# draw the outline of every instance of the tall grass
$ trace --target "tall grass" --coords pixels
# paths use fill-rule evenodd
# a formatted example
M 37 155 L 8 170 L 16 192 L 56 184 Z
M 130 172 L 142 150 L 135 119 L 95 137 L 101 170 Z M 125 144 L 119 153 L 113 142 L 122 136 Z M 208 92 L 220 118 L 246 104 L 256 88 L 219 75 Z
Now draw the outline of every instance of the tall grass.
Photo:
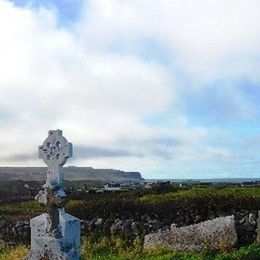
M 214 252 L 210 250 L 206 250 L 200 253 L 184 252 L 175 252 L 169 249 L 163 247 L 159 247 L 147 250 L 143 250 L 142 245 L 142 240 L 138 238 L 131 242 L 123 239 L 117 236 L 104 236 L 100 234 L 89 234 L 82 239 L 81 248 L 81 260 L 93 260 L 97 259 L 104 260 L 112 260 L 116 259 L 123 260 L 161 260 L 212 260 L 255 260 L 260 259 L 260 246 L 255 244 L 245 247 L 243 247 L 237 250 L 220 252 Z M 22 260 L 29 252 L 29 248 L 22 246 L 15 247 L 0 249 L 0 260 Z
M 27 247 L 23 246 L 16 246 L 18 247 L 13 247 L 1 249 L 0 252 L 0 260 L 20 260 L 24 259 L 25 256 L 29 253 L 29 249 Z

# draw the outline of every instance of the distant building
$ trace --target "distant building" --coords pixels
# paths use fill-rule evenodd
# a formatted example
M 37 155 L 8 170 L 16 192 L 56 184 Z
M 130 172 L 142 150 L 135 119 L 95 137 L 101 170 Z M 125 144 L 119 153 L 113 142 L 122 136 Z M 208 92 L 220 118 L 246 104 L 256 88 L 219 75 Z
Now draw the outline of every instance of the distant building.
M 241 186 L 243 187 L 247 187 L 260 186 L 260 181 L 250 181 L 248 182 L 242 182 Z
M 153 187 L 153 183 L 152 182 L 150 183 L 146 183 L 144 186 L 145 189 L 152 189 Z
M 119 185 L 121 184 L 110 182 L 112 183 L 108 183 L 103 186 L 103 189 L 106 191 L 119 191 L 123 188 Z

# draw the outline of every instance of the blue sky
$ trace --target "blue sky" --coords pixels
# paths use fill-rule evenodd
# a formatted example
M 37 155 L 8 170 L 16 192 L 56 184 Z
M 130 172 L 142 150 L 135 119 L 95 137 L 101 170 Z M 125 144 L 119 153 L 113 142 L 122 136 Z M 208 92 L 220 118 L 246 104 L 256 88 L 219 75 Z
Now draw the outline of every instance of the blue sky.
M 56 12 L 57 19 L 57 23 L 61 26 L 65 26 L 63 27 L 69 26 L 76 22 L 78 20 L 83 2 L 82 0 L 64 0 L 60 1 L 54 0 L 40 0 L 42 1 L 36 0 L 12 0 L 11 2 L 15 4 L 16 6 L 21 7 L 29 8 L 33 10 L 36 10 L 43 7 L 49 9 Z
M 98 168 L 113 168 L 131 171 L 139 171 L 147 178 L 193 178 L 260 177 L 260 84 L 260 44 L 260 2 L 256 0 L 247 1 L 226 0 L 214 1 L 120 0 L 94 0 L 34 1 L 18 0 L 8 1 L 0 0 L 0 15 L 1 37 L 0 50 L 2 75 L 0 81 L 1 94 L 0 101 L 1 165 L 42 165 L 37 156 L 37 146 L 43 141 L 49 129 L 60 128 L 74 145 L 74 156 L 68 164 L 92 166 Z

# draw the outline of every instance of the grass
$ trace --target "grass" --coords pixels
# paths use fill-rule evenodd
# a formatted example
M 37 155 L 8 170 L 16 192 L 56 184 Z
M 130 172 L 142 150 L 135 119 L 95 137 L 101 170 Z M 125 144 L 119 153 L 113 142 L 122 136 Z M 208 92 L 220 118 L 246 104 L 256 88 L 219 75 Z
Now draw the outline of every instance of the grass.
M 18 247 L 13 247 L 7 248 L 0 250 L 0 260 L 21 260 L 28 254 L 29 250 L 27 247 L 23 246 L 16 246 Z
M 42 208 L 40 204 L 36 201 L 27 201 L 23 202 L 17 202 L 13 203 L 7 202 L 8 203 L 3 203 L 0 207 L 1 212 L 8 214 L 13 213 L 11 214 L 24 213 L 31 213 L 38 212 L 42 211 Z
M 82 255 L 81 260 L 98 260 L 96 259 L 105 260 L 112 260 L 116 259 L 121 260 L 182 260 L 245 260 L 255 260 L 260 259 L 260 246 L 255 244 L 229 252 L 216 253 L 208 251 L 202 252 L 198 254 L 190 252 L 175 252 L 163 247 L 146 250 L 142 250 L 140 241 L 136 240 L 133 244 L 130 244 L 126 241 L 118 237 L 99 237 L 99 238 L 89 235 L 84 238 L 82 242 L 81 253 Z M 22 246 L 17 246 L 17 247 L 0 250 L 0 260 L 22 260 L 29 252 L 29 248 Z
M 174 252 L 166 248 L 158 248 L 147 250 L 143 250 L 142 245 L 142 240 L 138 238 L 131 242 L 115 236 L 106 236 L 99 234 L 89 234 L 83 237 L 81 245 L 81 254 L 83 260 L 92 259 L 130 259 L 141 259 L 146 260 L 155 259 L 164 260 L 169 259 L 208 260 L 255 260 L 260 259 L 260 245 L 255 244 L 232 251 L 212 252 L 209 250 L 198 254 L 190 252 Z M 195 187 L 187 190 L 180 190 L 164 193 L 152 193 L 144 195 L 131 197 L 131 199 L 148 208 L 156 203 L 160 206 L 160 202 L 169 201 L 169 206 L 174 201 L 183 203 L 195 198 L 215 198 L 219 197 L 230 198 L 233 202 L 233 198 L 260 198 L 260 187 L 231 187 L 223 188 L 209 187 L 205 188 Z M 27 202 L 7 203 L 0 204 L 0 213 L 1 217 L 8 216 L 20 221 L 24 215 L 28 220 L 31 216 L 40 214 L 44 209 L 37 201 L 25 201 Z M 26 246 L 18 246 L 13 248 L 0 249 L 0 260 L 19 260 L 28 254 L 29 250 Z M 84 204 L 96 203 L 100 208 L 100 202 L 104 203 L 103 198 L 98 195 L 89 200 L 70 200 L 66 207 L 68 211 L 75 209 L 84 210 Z M 117 194 L 111 194 L 110 203 L 112 203 L 114 197 L 123 196 L 129 198 L 129 196 Z M 126 204 L 122 204 L 123 210 Z M 127 206 L 129 201 L 125 201 Z M 87 215 L 91 214 L 87 210 Z M 116 205 L 118 205 L 117 201 L 115 200 Z
M 116 236 L 106 236 L 90 234 L 83 238 L 81 249 L 82 259 L 86 260 L 89 259 L 104 259 L 102 260 L 111 259 L 129 259 L 137 260 L 141 259 L 145 260 L 156 259 L 160 260 L 173 259 L 180 260 L 184 259 L 197 260 L 211 260 L 215 259 L 220 260 L 250 260 L 250 259 L 254 260 L 260 259 L 260 246 L 255 244 L 235 250 L 231 251 L 224 248 L 221 252 L 213 252 L 212 250 L 208 249 L 200 253 L 186 252 L 175 252 L 169 249 L 161 247 L 145 250 L 142 247 L 142 240 L 138 238 L 131 243 Z
M 3 218 L 4 217 L 6 216 L 8 220 L 16 221 L 17 220 L 28 220 L 34 216 L 38 215 L 43 212 L 44 212 L 44 206 L 40 205 L 36 200 L 30 200 L 32 201 L 17 202 L 9 203 L 11 202 L 6 202 L 1 204 L 0 207 L 0 214 Z M 81 207 L 82 203 L 85 201 L 81 200 L 70 200 L 66 206 L 66 209 L 70 209 L 72 207 Z
M 201 203 L 205 205 L 200 211 L 206 211 L 205 216 L 210 210 L 219 209 L 234 208 L 238 207 L 243 208 L 256 208 L 260 200 L 260 187 L 228 187 L 224 188 L 210 187 L 195 187 L 188 189 L 177 189 L 173 191 L 162 193 L 154 191 L 144 195 L 129 191 L 125 193 L 109 194 L 90 194 L 87 198 L 78 200 L 70 200 L 66 206 L 66 211 L 82 219 L 89 219 L 97 216 L 105 218 L 109 216 L 111 211 L 119 217 L 124 216 L 126 212 L 130 217 L 137 212 L 141 214 L 148 212 L 152 214 L 159 214 L 163 215 L 173 213 L 172 208 L 176 209 L 191 210 L 192 205 L 198 209 Z M 12 203 L 8 202 L 0 204 L 0 214 L 3 219 L 14 221 L 23 220 L 27 220 L 43 212 L 44 208 L 36 200 L 30 201 Z
M 190 199 L 204 197 L 216 197 L 220 196 L 225 197 L 234 196 L 238 198 L 241 197 L 247 197 L 260 198 L 260 187 L 235 187 L 219 188 L 213 187 L 199 188 L 195 187 L 187 190 L 179 190 L 172 192 L 165 193 L 159 194 L 147 194 L 138 199 L 143 203 L 147 203 L 160 202 L 169 200 L 182 199 Z
M 26 201 L 22 202 L 16 202 L 11 203 L 9 202 L 1 203 L 0 208 L 0 214 L 2 218 L 5 218 L 12 221 L 24 220 L 28 220 L 32 217 L 43 211 L 43 207 L 36 201 Z

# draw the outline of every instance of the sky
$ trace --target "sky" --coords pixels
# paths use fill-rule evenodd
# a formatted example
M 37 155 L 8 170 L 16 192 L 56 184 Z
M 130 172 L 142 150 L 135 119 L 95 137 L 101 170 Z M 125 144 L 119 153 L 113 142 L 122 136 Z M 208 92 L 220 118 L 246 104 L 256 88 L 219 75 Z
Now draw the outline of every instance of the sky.
M 227 178 L 260 177 L 260 0 L 254 0 L 85 0 L 11 0 L 0 0 L 0 148 L 0 166 L 44 166 L 43 162 L 38 158 L 38 145 L 42 144 L 50 129 L 62 129 L 64 135 L 73 145 L 73 157 L 68 160 L 67 165 L 90 166 L 97 168 L 109 168 L 141 172 L 144 178 Z

